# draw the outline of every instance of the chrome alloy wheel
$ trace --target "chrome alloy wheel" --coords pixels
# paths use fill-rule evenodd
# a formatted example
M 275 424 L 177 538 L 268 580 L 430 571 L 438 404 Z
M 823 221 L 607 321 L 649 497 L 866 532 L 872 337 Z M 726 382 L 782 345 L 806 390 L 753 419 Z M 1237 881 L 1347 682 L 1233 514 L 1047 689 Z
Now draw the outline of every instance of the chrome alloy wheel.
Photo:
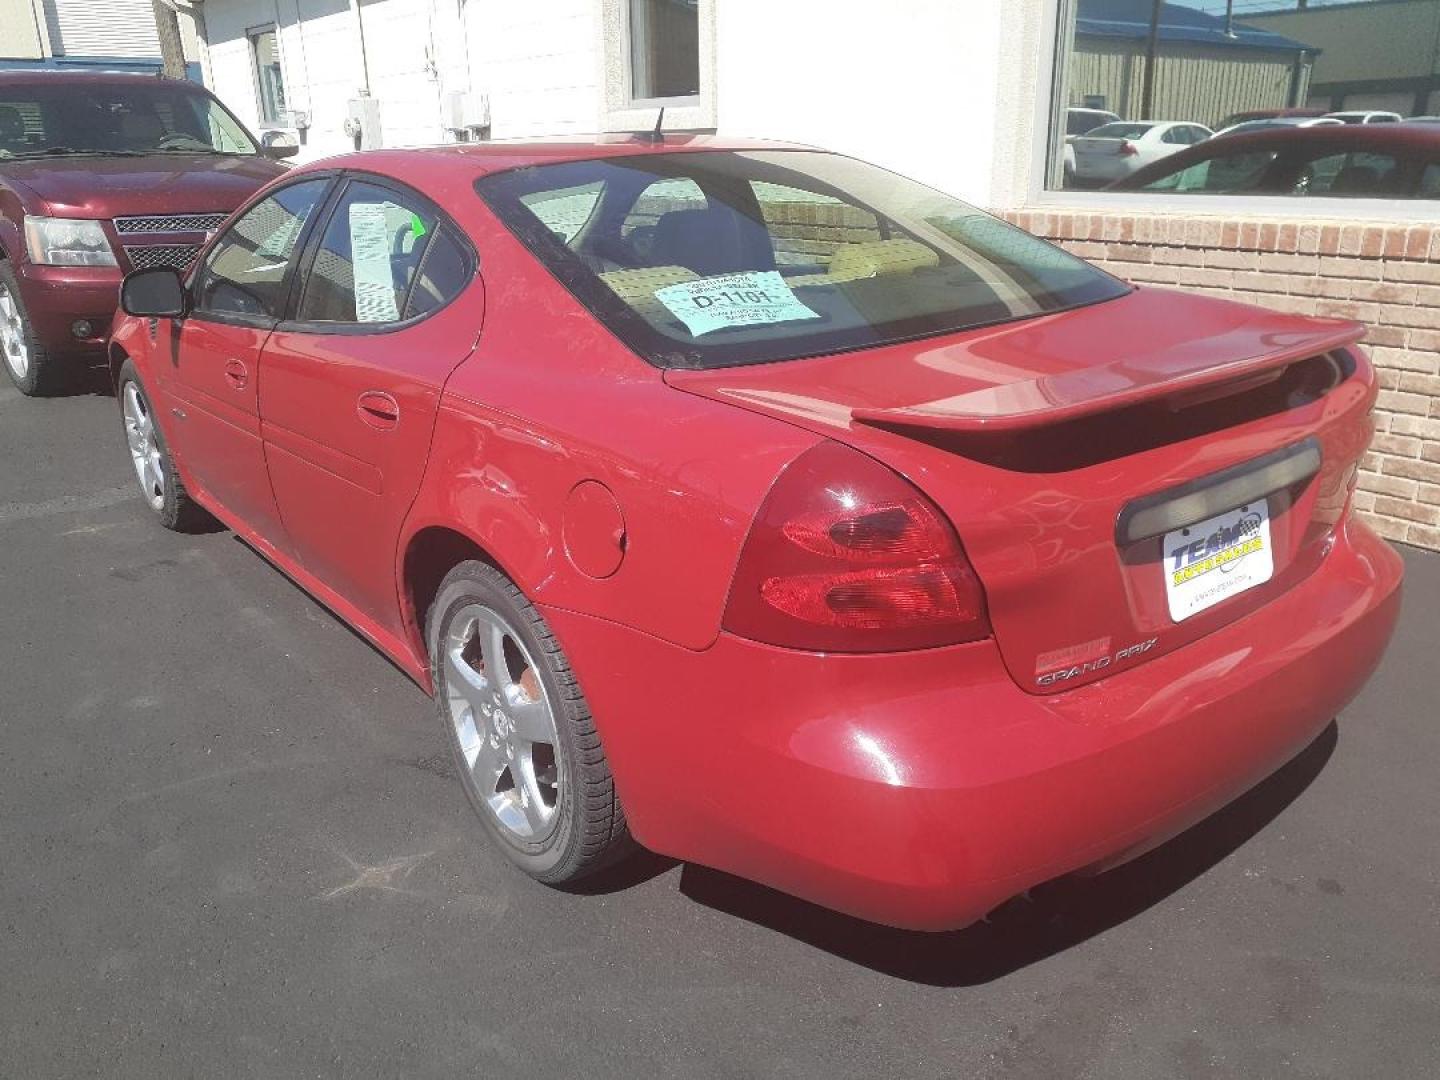
M 126 435 L 132 462 L 143 493 L 150 506 L 157 511 L 162 509 L 165 501 L 165 477 L 159 444 L 148 404 L 134 381 L 128 381 L 123 388 L 123 410 Z
M 490 810 L 506 832 L 519 841 L 537 844 L 554 830 L 564 770 L 554 712 L 530 654 L 511 625 L 493 609 L 477 603 L 466 606 L 454 615 L 443 641 L 443 694 L 467 772 L 461 779 Z
M 8 368 L 16 380 L 23 380 L 27 375 L 30 363 L 29 349 L 25 337 L 19 303 L 4 284 L 0 284 L 0 351 Z

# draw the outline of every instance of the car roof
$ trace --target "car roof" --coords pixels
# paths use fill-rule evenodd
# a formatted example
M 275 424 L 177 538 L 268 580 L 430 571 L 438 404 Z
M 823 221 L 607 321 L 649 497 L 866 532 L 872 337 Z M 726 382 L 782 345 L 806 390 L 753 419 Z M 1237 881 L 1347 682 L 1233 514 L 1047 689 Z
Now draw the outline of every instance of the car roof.
M 1377 125 L 1330 125 L 1310 127 L 1283 127 L 1232 134 L 1195 145 L 1139 170 L 1114 185 L 1117 190 L 1126 190 L 1149 182 L 1157 177 L 1222 154 L 1296 148 L 1308 151 L 1319 150 L 1337 153 L 1355 151 L 1430 153 L 1440 159 L 1440 125 L 1381 124 Z
M 1440 126 L 1423 125 L 1384 124 L 1380 125 L 1325 125 L 1302 127 L 1289 125 L 1227 135 L 1222 143 L 1207 142 L 1181 152 L 1193 159 L 1208 157 L 1212 148 L 1222 145 L 1227 153 L 1239 150 L 1300 147 L 1342 150 L 1379 151 L 1405 150 L 1440 153 Z M 1179 163 L 1179 155 L 1165 160 L 1170 164 Z
M 528 166 L 617 157 L 646 156 L 665 153 L 707 151 L 816 151 L 816 147 L 795 143 L 698 135 L 667 135 L 657 141 L 648 134 L 614 133 L 538 140 L 521 139 L 403 149 L 387 149 L 355 152 L 319 159 L 288 171 L 289 177 L 313 171 L 352 169 L 405 178 L 452 176 L 458 172 L 472 178 Z
M 8 69 L 0 71 L 0 86 L 8 87 L 55 83 L 101 85 L 143 85 L 150 86 L 160 82 L 204 93 L 206 88 L 187 80 L 168 80 L 157 74 L 99 70 Z

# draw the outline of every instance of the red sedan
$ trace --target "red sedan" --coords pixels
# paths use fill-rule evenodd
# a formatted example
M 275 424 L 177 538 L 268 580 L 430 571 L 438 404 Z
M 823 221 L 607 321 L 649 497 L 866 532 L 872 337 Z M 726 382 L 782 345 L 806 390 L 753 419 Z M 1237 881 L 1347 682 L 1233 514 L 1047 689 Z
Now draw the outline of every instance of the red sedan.
M 295 169 L 233 217 L 186 280 L 165 269 L 130 275 L 111 357 L 136 477 L 162 524 L 180 529 L 208 510 L 335 611 L 433 693 L 468 796 L 498 847 L 536 879 L 569 882 L 608 864 L 632 843 L 730 871 L 868 919 L 927 930 L 962 926 L 1039 881 L 1132 858 L 1216 809 L 1305 747 L 1358 690 L 1378 662 L 1396 621 L 1402 568 L 1397 555 L 1349 512 L 1358 461 L 1370 441 L 1377 379 L 1354 326 L 1129 285 L 943 194 L 852 159 L 801 148 L 710 139 L 618 139 L 366 153 Z

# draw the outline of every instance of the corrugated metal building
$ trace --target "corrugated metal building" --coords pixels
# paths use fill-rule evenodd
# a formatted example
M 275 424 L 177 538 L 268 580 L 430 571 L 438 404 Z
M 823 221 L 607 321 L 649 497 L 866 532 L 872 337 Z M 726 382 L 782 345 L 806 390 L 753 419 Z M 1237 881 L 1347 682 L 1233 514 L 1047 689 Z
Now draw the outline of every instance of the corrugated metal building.
M 0 0 L 0 67 L 84 67 L 158 72 L 161 65 L 159 44 L 151 0 Z M 195 61 L 198 55 L 193 18 L 183 17 L 179 20 L 188 60 Z M 199 65 L 192 64 L 192 77 L 199 78 Z M 189 5 L 179 4 L 180 11 L 186 12 Z
M 1227 117 L 1241 111 L 1303 105 L 1307 99 L 1311 65 L 1318 50 L 1277 33 L 1226 20 L 1179 4 L 1165 3 L 1161 8 L 1152 119 L 1198 122 L 1213 127 Z M 1080 0 L 1073 53 L 1067 77 L 1067 105 L 1109 109 L 1126 119 L 1140 119 L 1147 48 L 1153 6 L 1150 0 Z
M 1440 113 L 1440 0 L 1369 0 L 1363 3 L 1349 3 L 1253 16 L 1256 23 L 1269 31 L 1299 36 L 1325 50 L 1316 63 L 1310 89 L 1310 105 L 1327 109 L 1379 109 L 1396 111 L 1403 115 Z

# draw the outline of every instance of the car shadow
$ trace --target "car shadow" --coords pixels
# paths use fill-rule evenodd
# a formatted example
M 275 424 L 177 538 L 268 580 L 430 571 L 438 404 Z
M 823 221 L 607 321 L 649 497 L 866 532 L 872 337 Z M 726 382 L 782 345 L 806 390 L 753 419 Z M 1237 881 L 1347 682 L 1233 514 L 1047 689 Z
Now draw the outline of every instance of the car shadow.
M 1002 906 L 981 923 L 948 933 L 926 933 L 893 929 L 843 915 L 721 872 L 688 863 L 682 872 L 680 891 L 696 902 L 794 938 L 846 960 L 897 978 L 942 988 L 985 984 L 1081 943 L 1137 915 L 1183 888 L 1244 844 L 1292 803 L 1322 771 L 1338 743 L 1338 727 L 1333 721 L 1305 750 L 1261 783 L 1192 828 L 1136 860 L 1096 877 L 1062 877 Z
M 65 396 L 76 397 L 101 397 L 116 398 L 115 387 L 111 380 L 108 365 L 102 364 L 89 366 L 77 373 L 74 381 Z
M 598 896 L 622 892 L 640 885 L 668 872 L 681 863 L 677 860 L 639 848 L 615 864 L 577 881 L 557 886 L 562 891 L 581 896 Z

